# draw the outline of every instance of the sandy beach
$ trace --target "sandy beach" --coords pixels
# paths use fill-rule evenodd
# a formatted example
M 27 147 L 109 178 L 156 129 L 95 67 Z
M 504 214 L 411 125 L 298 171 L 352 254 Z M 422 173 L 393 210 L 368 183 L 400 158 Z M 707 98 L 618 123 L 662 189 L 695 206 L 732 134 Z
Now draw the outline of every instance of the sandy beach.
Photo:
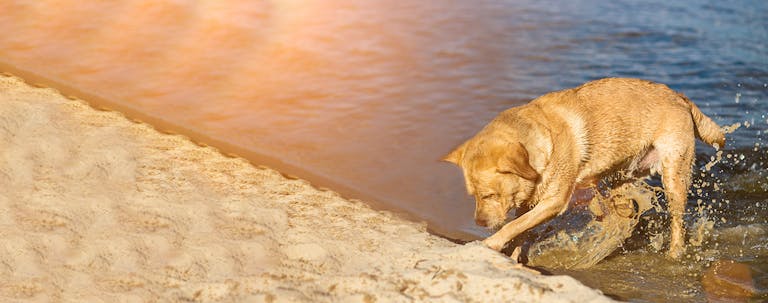
M 0 81 L 0 277 L 0 302 L 462 302 L 606 302 L 612 300 L 566 276 L 545 276 L 525 268 L 502 255 L 474 243 L 459 245 L 428 233 L 424 224 L 407 221 L 386 212 L 373 210 L 363 202 L 345 199 L 331 190 L 319 190 L 301 179 L 289 179 L 269 168 L 255 166 L 243 159 L 223 155 L 213 148 L 201 146 L 182 136 L 161 133 L 148 125 L 130 120 L 118 112 L 95 110 L 82 100 L 68 99 L 52 89 L 31 87 L 17 77 L 1 76 Z

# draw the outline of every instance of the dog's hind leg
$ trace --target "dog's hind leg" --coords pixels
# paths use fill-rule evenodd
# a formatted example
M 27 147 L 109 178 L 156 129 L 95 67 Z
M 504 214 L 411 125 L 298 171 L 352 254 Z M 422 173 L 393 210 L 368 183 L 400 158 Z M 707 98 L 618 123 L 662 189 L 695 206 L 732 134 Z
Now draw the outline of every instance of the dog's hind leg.
M 691 181 L 691 174 L 693 162 L 695 154 L 695 141 L 693 133 L 693 126 L 691 121 L 684 129 L 679 129 L 680 124 L 676 125 L 677 129 L 657 139 L 654 143 L 660 154 L 662 181 L 667 199 L 668 203 L 668 209 L 671 216 L 670 230 L 671 234 L 668 255 L 674 259 L 679 259 L 685 251 L 684 243 L 685 233 L 683 218 L 687 201 L 687 194 Z

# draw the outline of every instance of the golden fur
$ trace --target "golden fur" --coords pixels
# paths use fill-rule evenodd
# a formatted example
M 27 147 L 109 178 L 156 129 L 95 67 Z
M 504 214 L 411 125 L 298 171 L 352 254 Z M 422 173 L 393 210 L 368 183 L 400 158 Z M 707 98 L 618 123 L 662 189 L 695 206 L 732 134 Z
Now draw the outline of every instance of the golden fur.
M 671 237 L 669 255 L 677 259 L 684 251 L 683 216 L 695 153 L 695 137 L 718 148 L 723 146 L 725 138 L 719 126 L 702 113 L 689 99 L 664 85 L 638 79 L 608 78 L 586 83 L 579 87 L 546 94 L 525 105 L 508 109 L 500 114 L 477 134 L 447 155 L 444 159 L 462 168 L 469 194 L 474 195 L 476 200 L 475 219 L 478 225 L 501 229 L 482 242 L 490 248 L 500 250 L 511 240 L 523 232 L 563 212 L 575 187 L 590 186 L 603 177 L 619 172 L 626 176 L 640 177 L 660 172 L 671 212 Z M 509 223 L 504 224 L 508 211 L 513 208 L 531 208 Z

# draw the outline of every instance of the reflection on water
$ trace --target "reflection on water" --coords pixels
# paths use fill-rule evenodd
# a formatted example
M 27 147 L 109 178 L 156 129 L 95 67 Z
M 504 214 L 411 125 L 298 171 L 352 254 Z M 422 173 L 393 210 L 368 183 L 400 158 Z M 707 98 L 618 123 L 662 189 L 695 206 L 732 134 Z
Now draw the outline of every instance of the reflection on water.
M 467 4 L 444 5 L 385 1 L 323 1 L 230 2 L 225 5 L 213 1 L 200 4 L 150 1 L 81 5 L 77 1 L 3 2 L 0 28 L 16 34 L 0 36 L 0 59 L 17 67 L 37 72 L 136 111 L 256 153 L 280 159 L 302 170 L 288 173 L 310 172 L 333 184 L 342 184 L 352 189 L 350 194 L 376 201 L 387 207 L 407 211 L 431 222 L 435 229 L 460 238 L 464 227 L 473 226 L 469 216 L 472 205 L 459 186 L 460 177 L 451 166 L 439 164 L 440 156 L 502 109 L 515 103 L 507 71 L 498 67 L 512 51 L 507 43 L 493 39 L 506 33 L 504 18 L 487 18 L 496 13 L 492 6 L 474 8 Z
M 318 1 L 294 0 L 264 1 L 90 1 L 0 1 L 0 66 L 50 84 L 177 131 L 315 182 L 375 203 L 377 207 L 406 212 L 429 223 L 434 231 L 455 238 L 472 238 L 484 233 L 472 225 L 472 200 L 465 195 L 459 171 L 437 159 L 477 131 L 498 112 L 552 90 L 574 86 L 591 79 L 607 76 L 641 77 L 666 83 L 685 93 L 721 125 L 743 122 L 750 125 L 732 134 L 728 149 L 744 149 L 753 156 L 767 153 L 763 142 L 768 126 L 768 46 L 768 4 L 763 1 L 725 1 L 712 4 L 689 1 L 606 2 L 570 1 L 554 4 L 541 1 L 368 1 L 346 0 Z M 757 162 L 741 171 L 737 164 L 723 166 L 699 179 L 706 186 L 691 199 L 691 207 L 709 207 L 719 227 L 742 217 L 731 213 L 752 215 L 747 224 L 766 224 L 766 162 Z M 715 177 L 736 190 L 729 192 L 711 184 Z M 698 164 L 712 153 L 702 148 Z M 766 263 L 763 249 L 755 263 Z

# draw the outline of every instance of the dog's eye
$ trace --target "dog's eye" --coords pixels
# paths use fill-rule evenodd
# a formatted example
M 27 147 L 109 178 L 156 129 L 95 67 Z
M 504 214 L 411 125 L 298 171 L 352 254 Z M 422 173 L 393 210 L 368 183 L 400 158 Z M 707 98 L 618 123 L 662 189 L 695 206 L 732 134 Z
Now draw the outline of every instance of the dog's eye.
M 494 193 L 492 194 L 488 194 L 481 196 L 481 200 L 484 200 L 496 198 L 498 195 Z

